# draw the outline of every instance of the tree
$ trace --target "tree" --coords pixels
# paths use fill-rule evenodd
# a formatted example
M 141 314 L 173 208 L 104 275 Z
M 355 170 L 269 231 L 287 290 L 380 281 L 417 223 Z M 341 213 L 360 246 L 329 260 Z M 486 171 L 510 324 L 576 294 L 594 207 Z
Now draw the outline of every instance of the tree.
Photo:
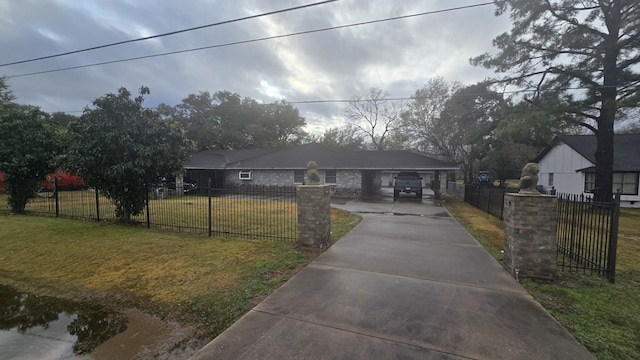
M 93 101 L 94 109 L 86 108 L 81 118 L 70 125 L 74 138 L 69 156 L 70 168 L 85 179 L 87 184 L 99 190 L 116 205 L 116 218 L 128 222 L 135 216 L 143 211 L 149 187 L 157 182 L 158 176 L 168 174 L 176 173 L 182 170 L 185 162 L 193 149 L 193 144 L 186 137 L 182 128 L 177 123 L 162 119 L 156 111 L 143 108 L 144 95 L 149 94 L 149 89 L 143 86 L 136 98 L 132 99 L 131 94 L 126 88 L 120 88 L 117 94 L 110 93 Z
M 387 145 L 387 139 L 390 134 L 396 130 L 400 124 L 402 114 L 406 107 L 404 103 L 398 104 L 388 100 L 388 94 L 377 88 L 371 88 L 366 96 L 357 95 L 352 98 L 345 112 L 348 121 L 351 127 L 355 128 L 355 133 L 363 136 L 368 139 L 375 150 L 385 150 Z
M 441 77 L 435 77 L 428 80 L 426 84 L 415 92 L 409 105 L 407 110 L 402 114 L 402 125 L 403 131 L 410 134 L 408 146 L 412 147 L 429 154 L 437 158 L 443 158 L 450 161 L 454 161 L 457 157 L 458 149 L 458 145 L 453 143 L 448 137 L 450 134 L 446 128 L 440 122 L 440 116 L 445 104 L 451 97 L 461 86 L 459 83 L 449 83 Z
M 314 137 L 308 137 L 308 142 L 316 142 L 337 150 L 365 150 L 364 138 L 355 134 L 355 130 L 351 127 L 337 128 L 338 127 L 327 129 L 322 135 Z
M 585 120 L 582 125 L 591 130 L 597 138 L 595 181 L 597 199 L 606 200 L 611 199 L 613 184 L 613 153 L 614 123 L 618 114 L 628 108 L 637 107 L 640 100 L 640 73 L 638 67 L 640 60 L 640 1 L 630 0 L 496 0 L 496 16 L 509 11 L 513 24 L 511 31 L 500 35 L 494 39 L 494 44 L 499 50 L 496 56 L 486 53 L 471 60 L 472 64 L 494 69 L 502 75 L 497 81 L 518 86 L 533 92 L 529 98 L 534 104 L 540 95 L 549 92 L 564 94 L 568 100 L 563 112 L 579 116 Z
M 474 164 L 486 155 L 495 137 L 495 132 L 498 126 L 505 102 L 500 94 L 489 90 L 487 83 L 480 83 L 459 89 L 447 100 L 435 125 L 442 128 L 440 132 L 449 140 L 449 147 L 456 149 L 456 157 L 452 159 L 460 165 L 465 175 L 465 181 L 470 183 L 474 181 Z
M 28 106 L 12 105 L 5 103 L 3 111 L 0 116 L 0 170 L 5 176 L 4 180 L 9 204 L 14 213 L 23 213 L 29 200 L 37 196 L 36 192 L 44 180 L 46 175 L 55 170 L 54 160 L 60 151 L 60 143 L 54 129 L 49 122 L 49 115 L 34 107 Z
M 218 91 L 212 95 L 207 91 L 196 94 L 191 94 L 184 98 L 181 103 L 172 108 L 163 103 L 158 109 L 164 118 L 173 118 L 183 124 L 189 138 L 195 141 L 199 150 L 262 148 L 282 147 L 300 143 L 306 134 L 302 129 L 306 124 L 304 118 L 300 117 L 298 110 L 285 101 L 263 104 L 251 98 L 242 98 L 239 94 L 226 91 Z

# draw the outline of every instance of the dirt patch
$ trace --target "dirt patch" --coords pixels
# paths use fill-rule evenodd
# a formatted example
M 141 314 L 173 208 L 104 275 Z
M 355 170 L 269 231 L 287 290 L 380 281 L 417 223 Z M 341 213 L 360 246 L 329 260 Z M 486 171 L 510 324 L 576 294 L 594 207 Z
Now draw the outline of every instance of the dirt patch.
M 136 309 L 129 309 L 124 311 L 124 315 L 129 319 L 127 330 L 114 336 L 96 348 L 92 353 L 80 358 L 88 360 L 137 359 L 165 359 L 188 358 L 206 344 L 204 340 L 197 341 L 194 336 L 197 332 L 194 326 L 181 324 L 177 322 L 164 320 Z

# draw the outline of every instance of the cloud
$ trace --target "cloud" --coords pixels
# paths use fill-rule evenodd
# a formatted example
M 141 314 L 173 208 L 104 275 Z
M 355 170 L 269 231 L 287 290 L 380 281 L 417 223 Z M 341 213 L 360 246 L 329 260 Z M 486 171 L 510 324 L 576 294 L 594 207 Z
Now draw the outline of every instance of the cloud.
M 155 106 L 162 102 L 175 105 L 192 92 L 228 90 L 266 103 L 283 98 L 289 101 L 346 99 L 367 92 L 372 86 L 384 89 L 395 97 L 409 97 L 431 77 L 442 76 L 449 80 L 471 84 L 491 75 L 488 71 L 469 65 L 469 58 L 491 50 L 491 40 L 510 26 L 508 19 L 494 18 L 492 6 L 481 7 L 251 43 L 40 75 L 10 78 L 9 83 L 19 102 L 41 106 L 46 111 L 80 111 L 96 98 L 124 86 L 133 92 L 142 85 L 152 88 L 146 106 Z M 184 3 L 167 0 L 144 2 L 117 0 L 98 2 L 75 0 L 40 1 L 36 0 L 0 1 L 0 63 L 15 61 L 248 16 L 302 4 L 298 1 L 239 0 L 232 2 L 192 1 Z M 478 3 L 472 0 L 415 2 L 342 0 L 337 2 L 300 10 L 158 38 L 30 63 L 0 67 L 0 75 L 7 76 L 200 47 L 357 23 Z M 296 104 L 312 131 L 341 125 L 345 103 Z

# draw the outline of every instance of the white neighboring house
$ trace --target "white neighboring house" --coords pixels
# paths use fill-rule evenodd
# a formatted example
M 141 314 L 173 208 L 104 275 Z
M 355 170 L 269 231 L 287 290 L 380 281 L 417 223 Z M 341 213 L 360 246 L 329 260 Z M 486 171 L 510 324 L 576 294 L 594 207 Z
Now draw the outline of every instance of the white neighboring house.
M 540 169 L 538 186 L 543 188 L 547 192 L 554 190 L 560 193 L 575 194 L 591 194 L 594 187 L 595 181 L 595 161 L 596 139 L 595 135 L 566 135 L 556 138 L 551 146 L 547 148 L 536 157 L 535 161 L 539 163 Z M 640 165 L 640 134 L 616 134 L 614 138 L 613 193 L 621 192 L 621 207 L 640 207 L 639 183 Z

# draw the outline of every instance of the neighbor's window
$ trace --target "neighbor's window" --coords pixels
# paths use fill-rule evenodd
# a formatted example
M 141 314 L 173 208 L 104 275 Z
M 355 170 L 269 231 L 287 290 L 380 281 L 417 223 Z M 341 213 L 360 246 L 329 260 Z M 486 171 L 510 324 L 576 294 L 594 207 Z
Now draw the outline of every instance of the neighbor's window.
M 335 184 L 337 183 L 336 178 L 336 170 L 326 170 L 325 173 L 325 183 L 330 184 Z
M 613 173 L 613 185 L 612 190 L 615 194 L 619 192 L 624 195 L 638 195 L 638 181 L 639 173 L 625 173 L 619 172 L 617 173 Z M 585 192 L 592 192 L 595 187 L 595 173 L 585 173 Z
M 619 192 L 624 195 L 638 195 L 638 173 L 613 173 L 613 193 L 618 193 Z
M 554 173 L 549 173 L 548 181 L 548 185 L 549 187 L 553 187 L 554 185 Z
M 304 183 L 305 177 L 305 170 L 294 170 L 294 183 L 300 184 Z
M 250 170 L 241 170 L 239 173 L 239 179 L 242 180 L 252 180 L 252 171 Z
M 585 175 L 585 182 L 584 191 L 587 192 L 592 192 L 595 187 L 595 173 L 591 172 L 586 172 Z

